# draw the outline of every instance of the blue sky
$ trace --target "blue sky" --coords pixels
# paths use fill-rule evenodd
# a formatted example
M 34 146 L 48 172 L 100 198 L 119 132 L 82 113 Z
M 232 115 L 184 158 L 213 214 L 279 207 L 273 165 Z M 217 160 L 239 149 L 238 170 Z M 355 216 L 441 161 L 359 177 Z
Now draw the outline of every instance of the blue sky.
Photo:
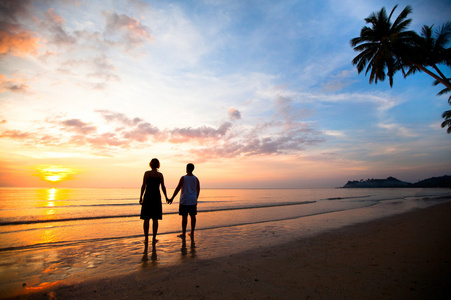
M 424 24 L 439 26 L 450 20 L 451 5 L 445 1 L 93 1 L 68 1 L 4 1 L 1 5 L 2 37 L 0 77 L 0 186 L 38 186 L 43 184 L 41 170 L 53 167 L 68 170 L 71 179 L 58 184 L 71 187 L 130 187 L 139 186 L 142 174 L 151 158 L 158 157 L 170 186 L 175 185 L 187 162 L 194 162 L 206 187 L 336 187 L 354 179 L 395 177 L 412 182 L 433 176 L 451 174 L 450 137 L 440 126 L 442 112 L 449 109 L 446 96 L 435 96 L 441 88 L 432 86 L 433 79 L 425 74 L 418 74 L 404 79 L 400 73 L 395 76 L 393 89 L 386 81 L 371 85 L 363 74 L 358 74 L 351 61 L 356 55 L 348 41 L 358 35 L 366 17 L 385 6 L 389 12 L 397 3 L 396 17 L 407 4 L 413 8 L 411 29 L 418 32 Z M 450 76 L 449 68 L 441 67 Z

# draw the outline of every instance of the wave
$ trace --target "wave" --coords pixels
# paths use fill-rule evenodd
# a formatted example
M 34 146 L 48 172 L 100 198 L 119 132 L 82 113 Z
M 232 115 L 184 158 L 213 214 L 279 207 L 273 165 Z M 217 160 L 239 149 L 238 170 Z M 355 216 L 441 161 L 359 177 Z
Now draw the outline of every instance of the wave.
M 41 243 L 34 244 L 30 245 L 16 246 L 0 248 L 0 252 L 11 251 L 34 249 L 39 248 L 62 247 L 73 246 L 93 242 L 109 241 L 125 239 L 137 238 L 141 238 L 143 234 L 132 235 L 115 237 L 107 237 L 101 238 L 85 239 L 73 241 L 65 241 Z M 299 216 L 295 216 L 278 218 L 263 220 L 222 225 L 216 226 L 212 226 L 201 228 L 196 228 L 197 231 L 210 230 L 233 227 L 267 223 L 281 221 L 291 220 L 296 219 L 337 212 L 356 209 L 361 208 L 359 207 L 355 208 L 349 208 L 337 209 L 328 211 L 316 212 L 309 214 Z M 159 235 L 163 235 L 179 233 L 181 231 L 177 230 L 178 231 L 170 231 L 159 233 Z M 273 206 L 279 206 L 296 205 L 312 203 L 312 201 L 308 202 L 278 205 Z M 260 206 L 258 207 L 235 208 L 238 210 L 241 209 L 256 209 L 260 208 L 271 207 L 269 206 L 262 207 Z M 379 202 L 375 201 L 375 202 L 369 205 L 370 206 L 376 205 Z
M 124 215 L 115 215 L 95 216 L 91 216 L 71 218 L 67 218 L 39 220 L 26 220 L 4 221 L 0 221 L 0 226 L 22 225 L 39 224 L 61 222 L 79 221 L 108 219 L 123 218 L 139 217 L 139 214 L 126 214 Z M 317 201 L 304 201 L 300 202 L 290 202 L 273 204 L 253 206 L 232 207 L 228 207 L 209 209 L 199 209 L 198 212 L 200 213 L 204 212 L 205 213 L 225 211 L 239 210 L 250 209 L 257 209 L 275 207 L 279 207 L 295 205 L 299 205 L 315 203 Z M 174 212 L 163 213 L 163 215 L 171 215 L 178 214 L 178 210 Z
M 371 197 L 373 195 L 364 195 L 366 196 L 362 196 L 348 197 L 335 197 L 327 198 L 324 200 L 348 200 L 352 199 L 367 198 Z

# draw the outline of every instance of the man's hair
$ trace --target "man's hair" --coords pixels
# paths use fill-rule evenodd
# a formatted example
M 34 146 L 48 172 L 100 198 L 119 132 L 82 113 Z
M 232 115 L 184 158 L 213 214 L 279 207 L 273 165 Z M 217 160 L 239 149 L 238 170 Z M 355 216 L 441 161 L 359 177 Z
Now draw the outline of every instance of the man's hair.
M 190 163 L 188 163 L 187 166 L 187 170 L 188 172 L 192 172 L 193 171 L 195 167 L 194 164 Z

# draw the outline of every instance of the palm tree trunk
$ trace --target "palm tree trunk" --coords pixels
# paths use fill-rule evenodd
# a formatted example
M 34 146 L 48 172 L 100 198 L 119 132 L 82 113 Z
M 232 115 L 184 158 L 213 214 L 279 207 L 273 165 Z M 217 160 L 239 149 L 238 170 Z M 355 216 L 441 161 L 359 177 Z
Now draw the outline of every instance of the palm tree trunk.
M 450 89 L 451 89 L 451 85 L 450 81 L 445 78 L 447 77 L 443 77 L 443 78 L 432 72 L 426 68 L 421 65 L 414 63 L 411 64 L 414 65 L 422 71 L 426 73 L 441 83 L 446 87 Z M 443 76 L 444 76 L 440 71 L 439 73 Z
M 432 67 L 436 70 L 441 77 L 442 78 L 447 81 L 449 81 L 449 80 L 441 71 L 438 67 L 434 64 Z

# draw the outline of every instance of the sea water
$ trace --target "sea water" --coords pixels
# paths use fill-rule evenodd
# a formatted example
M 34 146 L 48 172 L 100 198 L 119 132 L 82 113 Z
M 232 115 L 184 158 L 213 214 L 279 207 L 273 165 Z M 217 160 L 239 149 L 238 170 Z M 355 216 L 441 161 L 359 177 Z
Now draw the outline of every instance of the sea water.
M 163 220 L 159 221 L 159 242 L 153 250 L 151 259 L 141 256 L 143 232 L 139 201 L 139 189 L 62 189 L 0 188 L 0 288 L 11 292 L 21 286 L 34 288 L 60 281 L 70 282 L 77 277 L 79 281 L 88 274 L 94 275 L 100 272 L 117 274 L 126 270 L 134 271 L 143 261 L 151 260 L 161 265 L 172 262 L 182 254 L 189 252 L 199 258 L 209 258 L 215 255 L 224 255 L 291 239 L 318 233 L 322 231 L 408 211 L 415 208 L 423 208 L 449 200 L 451 189 L 419 189 L 415 188 L 395 189 L 202 189 L 198 204 L 198 214 L 196 232 L 196 244 L 189 245 L 188 250 L 180 247 L 180 240 L 175 236 L 180 232 L 181 222 L 178 213 L 178 198 L 172 205 L 166 204 L 163 197 Z M 168 195 L 172 195 L 173 190 L 168 189 Z

